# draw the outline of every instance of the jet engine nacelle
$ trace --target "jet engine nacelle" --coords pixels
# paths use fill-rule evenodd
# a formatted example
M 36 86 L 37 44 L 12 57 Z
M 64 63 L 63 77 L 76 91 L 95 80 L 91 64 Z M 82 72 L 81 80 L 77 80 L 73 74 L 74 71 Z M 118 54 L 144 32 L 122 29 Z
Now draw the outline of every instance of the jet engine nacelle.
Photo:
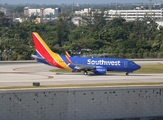
M 95 68 L 94 70 L 94 74 L 96 74 L 105 75 L 107 71 L 107 69 L 103 67 L 98 67 L 100 68 Z

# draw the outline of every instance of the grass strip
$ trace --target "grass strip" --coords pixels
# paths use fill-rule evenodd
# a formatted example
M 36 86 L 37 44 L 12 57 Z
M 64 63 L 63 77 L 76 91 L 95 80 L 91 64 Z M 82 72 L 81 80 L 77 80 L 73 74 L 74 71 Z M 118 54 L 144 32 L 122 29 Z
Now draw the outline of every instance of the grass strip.
M 163 82 L 145 82 L 147 83 L 142 82 L 140 83 L 105 83 L 99 84 L 101 83 L 97 84 L 74 84 L 58 85 L 53 85 L 41 86 L 37 87 L 35 86 L 26 86 L 10 87 L 1 87 L 0 90 L 4 90 L 8 89 L 6 90 L 12 90 L 10 89 L 15 90 L 21 90 L 36 89 L 46 89 L 44 88 L 48 89 L 47 88 L 51 89 L 56 88 L 88 88 L 92 87 L 90 88 L 95 87 L 119 87 L 134 86 L 163 86 Z
M 163 75 L 163 64 L 158 64 L 154 65 L 155 64 L 151 65 L 141 65 L 141 69 L 138 70 L 133 73 L 146 74 L 153 74 L 151 73 L 155 74 L 159 74 L 162 73 Z

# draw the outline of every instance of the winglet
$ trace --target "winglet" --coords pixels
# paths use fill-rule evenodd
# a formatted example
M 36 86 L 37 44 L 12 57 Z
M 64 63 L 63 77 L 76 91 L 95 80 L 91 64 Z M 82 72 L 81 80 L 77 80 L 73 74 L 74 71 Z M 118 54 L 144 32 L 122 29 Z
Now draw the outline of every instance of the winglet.
M 67 51 L 65 51 L 66 55 L 69 57 L 71 57 Z
M 68 63 L 72 64 L 72 61 L 71 61 L 69 56 L 67 55 L 65 55 L 66 59 Z

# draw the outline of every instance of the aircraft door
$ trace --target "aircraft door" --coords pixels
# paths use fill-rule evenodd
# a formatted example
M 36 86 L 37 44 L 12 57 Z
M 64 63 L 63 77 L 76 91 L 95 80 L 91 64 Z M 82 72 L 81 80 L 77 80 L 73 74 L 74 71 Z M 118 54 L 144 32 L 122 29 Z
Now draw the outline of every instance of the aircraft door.
M 126 61 L 124 61 L 124 68 L 127 68 L 128 64 L 128 62 Z

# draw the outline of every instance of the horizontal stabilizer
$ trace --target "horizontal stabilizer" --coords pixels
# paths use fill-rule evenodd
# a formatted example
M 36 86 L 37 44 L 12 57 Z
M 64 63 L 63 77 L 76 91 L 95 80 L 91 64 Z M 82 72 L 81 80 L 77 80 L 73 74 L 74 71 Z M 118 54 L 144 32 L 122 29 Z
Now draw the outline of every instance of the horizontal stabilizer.
M 45 60 L 45 58 L 39 57 L 37 55 L 33 55 L 32 53 L 31 57 L 37 59 L 41 60 Z

